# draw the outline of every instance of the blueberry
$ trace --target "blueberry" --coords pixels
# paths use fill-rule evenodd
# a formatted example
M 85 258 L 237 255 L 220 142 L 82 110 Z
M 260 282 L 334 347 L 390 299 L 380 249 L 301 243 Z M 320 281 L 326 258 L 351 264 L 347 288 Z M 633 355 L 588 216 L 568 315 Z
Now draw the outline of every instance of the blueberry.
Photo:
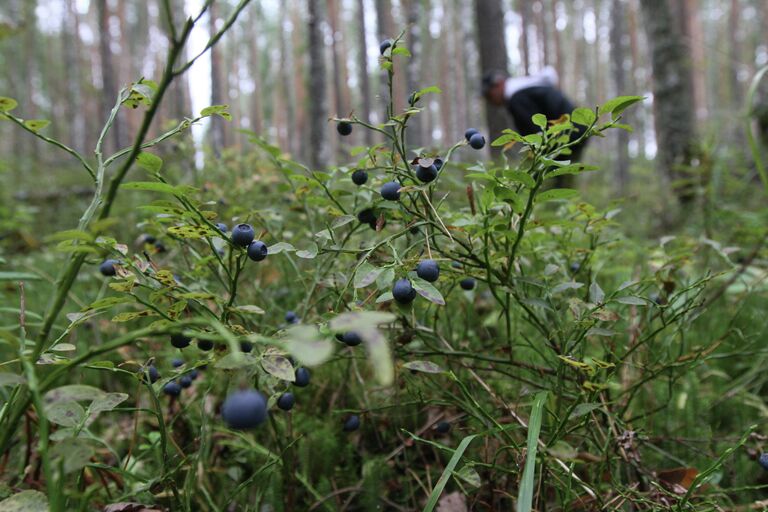
M 377 218 L 373 209 L 368 208 L 361 211 L 356 215 L 360 223 L 366 224 L 375 223 Z
M 160 379 L 160 373 L 154 365 L 150 365 L 149 367 L 140 369 L 141 377 L 142 375 L 142 380 L 144 379 L 146 374 L 148 373 L 150 383 L 153 383 Z
M 277 401 L 277 405 L 281 410 L 288 411 L 292 409 L 295 403 L 295 398 L 292 392 L 285 392 L 279 397 Z
M 187 388 L 191 387 L 192 383 L 192 377 L 188 375 L 183 375 L 179 380 L 179 384 L 180 384 L 182 388 Z
M 393 43 L 391 39 L 388 39 L 381 42 L 379 47 L 381 56 L 382 55 L 384 55 L 385 51 L 392 46 Z
M 149 234 L 145 234 L 141 236 L 142 242 L 142 243 L 147 244 L 155 244 L 157 241 L 155 236 Z
M 261 261 L 265 259 L 268 254 L 268 250 L 267 245 L 260 241 L 253 241 L 248 245 L 247 252 L 249 258 L 254 261 Z
M 417 265 L 416 272 L 418 276 L 426 281 L 431 282 L 435 282 L 439 277 L 439 267 L 437 262 L 431 259 L 430 259 L 420 261 Z
M 482 149 L 485 145 L 485 138 L 479 133 L 475 133 L 470 137 L 469 142 L 471 147 L 477 150 Z
M 239 430 L 253 428 L 264 422 L 267 418 L 267 404 L 266 400 L 262 394 L 255 390 L 243 390 L 230 394 L 225 400 L 221 410 L 222 418 L 229 428 Z
M 358 415 L 351 415 L 346 418 L 343 427 L 343 432 L 350 432 L 358 430 L 360 426 L 360 419 Z
M 396 301 L 402 304 L 409 304 L 416 298 L 416 290 L 412 286 L 408 279 L 403 278 L 396 281 L 394 284 L 392 291 L 393 296 Z
M 173 381 L 166 384 L 163 388 L 163 392 L 169 396 L 176 397 L 180 395 L 182 389 L 178 382 Z
M 395 181 L 391 181 L 386 183 L 381 186 L 380 193 L 383 198 L 387 200 L 394 201 L 399 200 L 400 196 L 399 190 L 401 187 L 400 183 Z
M 294 311 L 287 311 L 285 315 L 285 321 L 290 324 L 295 324 L 299 322 L 299 318 Z
M 760 465 L 764 470 L 768 470 L 768 453 L 763 453 L 758 457 L 758 462 Z
M 434 428 L 437 433 L 444 434 L 448 433 L 450 431 L 451 427 L 450 423 L 446 421 L 441 421 L 436 424 L 435 428 Z
M 253 344 L 251 342 L 247 341 L 241 341 L 240 344 L 240 350 L 245 353 L 247 353 L 251 352 L 253 348 Z
M 174 358 L 171 363 L 174 368 L 178 368 L 185 364 L 183 360 L 179 358 Z
M 343 338 L 342 340 L 346 345 L 351 346 L 356 346 L 362 344 L 362 339 L 359 334 L 353 331 L 350 331 L 343 334 Z
M 471 137 L 480 132 L 476 129 L 474 128 L 470 128 L 466 130 L 464 135 L 466 140 L 469 141 Z
M 438 171 L 442 169 L 444 163 L 442 159 L 438 158 L 435 158 L 433 162 L 434 166 L 436 167 Z
M 199 374 L 198 370 L 196 369 L 192 369 L 189 373 L 189 375 L 192 380 L 196 380 L 198 378 Z
M 352 124 L 346 121 L 340 121 L 337 126 L 337 131 L 339 134 L 343 136 L 347 136 L 351 134 L 352 130 Z
M 433 164 L 428 167 L 419 166 L 416 172 L 416 176 L 420 181 L 424 183 L 428 183 L 433 181 L 437 178 L 438 174 L 438 168 Z
M 412 92 L 409 96 L 408 100 L 409 106 L 413 106 L 417 103 L 420 98 L 420 97 L 416 92 Z
M 228 231 L 228 227 L 226 224 L 222 223 L 218 223 L 217 222 L 216 227 L 221 233 L 227 233 Z
M 453 261 L 451 264 L 451 267 L 455 269 L 460 269 L 462 265 L 461 264 L 461 263 L 457 261 Z
M 158 241 L 154 243 L 155 252 L 160 253 L 165 253 L 167 250 L 165 246 L 162 242 Z
M 235 226 L 232 231 L 231 235 L 231 239 L 232 243 L 238 246 L 243 247 L 248 247 L 250 243 L 254 240 L 255 234 L 253 227 L 251 225 L 242 223 Z
M 352 182 L 356 185 L 360 186 L 366 183 L 368 179 L 368 174 L 366 170 L 362 169 L 358 169 L 353 172 L 351 176 Z
M 182 349 L 188 346 L 191 342 L 190 338 L 181 333 L 175 333 L 171 335 L 171 345 L 177 348 Z
M 460 287 L 465 290 L 469 291 L 474 289 L 476 285 L 476 282 L 474 278 L 468 277 L 470 278 L 465 278 L 460 281 Z
M 119 265 L 119 261 L 112 259 L 107 259 L 100 264 L 99 269 L 100 273 L 104 276 L 110 277 L 111 276 L 115 276 L 116 272 L 115 265 Z
M 569 267 L 572 274 L 573 273 L 578 273 L 581 267 L 580 263 L 578 262 L 572 262 Z
M 201 338 L 197 340 L 197 345 L 199 350 L 206 351 L 210 351 L 214 346 L 214 342 L 209 339 Z
M 310 372 L 307 368 L 301 367 L 295 370 L 295 378 L 294 385 L 301 387 L 305 387 L 309 385 L 310 379 Z

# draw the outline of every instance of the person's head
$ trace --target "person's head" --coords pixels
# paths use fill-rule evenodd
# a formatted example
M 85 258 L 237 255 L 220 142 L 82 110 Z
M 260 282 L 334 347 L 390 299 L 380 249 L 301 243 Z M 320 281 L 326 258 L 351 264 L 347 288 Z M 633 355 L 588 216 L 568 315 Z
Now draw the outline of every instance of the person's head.
M 494 105 L 500 106 L 504 104 L 504 85 L 508 76 L 504 71 L 494 70 L 483 75 L 481 87 L 482 89 L 482 94 L 488 102 Z

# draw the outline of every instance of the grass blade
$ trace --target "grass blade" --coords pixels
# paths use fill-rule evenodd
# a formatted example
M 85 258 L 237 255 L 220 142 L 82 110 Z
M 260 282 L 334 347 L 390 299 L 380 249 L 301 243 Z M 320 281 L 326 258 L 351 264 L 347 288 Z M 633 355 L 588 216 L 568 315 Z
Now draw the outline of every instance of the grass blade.
M 476 433 L 463 438 L 450 460 L 433 490 L 425 507 L 424 506 L 423 512 L 432 512 L 434 509 L 442 492 L 453 472 L 461 457 L 473 439 L 477 437 Z
M 527 447 L 527 456 L 518 496 L 517 508 L 517 512 L 530 512 L 532 509 L 532 504 L 535 484 L 534 479 L 535 464 L 536 458 L 538 441 L 542 420 L 544 403 L 547 397 L 547 392 L 537 393 L 534 403 L 528 426 Z

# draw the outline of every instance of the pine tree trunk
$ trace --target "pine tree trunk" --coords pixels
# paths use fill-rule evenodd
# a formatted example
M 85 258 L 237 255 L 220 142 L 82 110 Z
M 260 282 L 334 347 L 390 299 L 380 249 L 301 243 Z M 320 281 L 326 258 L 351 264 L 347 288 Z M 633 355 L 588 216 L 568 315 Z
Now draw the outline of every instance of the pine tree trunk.
M 493 70 L 508 71 L 508 60 L 504 34 L 504 13 L 500 0 L 475 0 L 475 14 L 480 56 L 480 66 L 482 74 Z M 505 128 L 509 126 L 510 122 L 504 110 L 486 103 L 486 116 L 488 127 L 488 135 L 487 139 L 489 143 L 497 138 Z M 491 153 L 495 158 L 501 151 L 497 148 L 492 148 Z
M 679 181 L 686 177 L 685 169 L 689 167 L 695 152 L 695 128 L 690 58 L 680 36 L 679 25 L 675 22 L 669 0 L 641 0 L 640 4 L 651 53 L 651 60 L 653 72 L 654 110 L 657 147 L 657 162 L 663 174 L 673 185 L 673 191 L 681 202 L 686 203 L 693 199 L 693 192 L 690 185 Z
M 626 50 L 625 33 L 625 19 L 624 0 L 612 0 L 611 11 L 610 46 L 611 66 L 614 84 L 615 96 L 629 94 L 626 90 L 626 75 L 624 67 Z M 624 130 L 618 130 L 616 136 L 616 187 L 620 195 L 625 195 L 629 185 L 629 156 L 628 151 L 629 133 Z
M 110 15 L 109 8 L 107 4 L 107 0 L 98 0 L 96 4 L 98 16 L 99 38 L 99 48 L 100 64 L 102 79 L 102 90 L 101 94 L 102 110 L 102 122 L 106 121 L 117 97 L 118 89 L 110 44 L 110 27 L 109 29 Z M 109 144 L 104 148 L 108 151 L 115 151 L 120 148 L 122 136 L 121 123 L 118 116 L 111 129 L 111 138 L 105 142 Z
M 309 127 L 310 163 L 313 169 L 320 170 L 328 166 L 328 156 L 326 134 L 328 113 L 327 108 L 326 71 L 322 30 L 322 23 L 323 17 L 321 0 L 308 0 L 308 43 L 309 65 L 309 78 L 308 89 L 312 92 L 313 97 L 309 107 Z
M 368 66 L 367 53 L 368 44 L 365 26 L 365 4 L 364 0 L 357 0 L 357 12 L 358 56 L 358 62 L 359 82 L 361 90 L 362 110 L 360 117 L 368 122 L 372 111 L 371 85 Z M 370 130 L 363 130 L 364 136 L 364 142 L 367 147 L 373 145 L 373 132 Z
M 221 45 L 216 45 L 210 50 L 211 68 L 211 105 L 219 105 L 225 103 L 224 97 L 225 93 L 224 89 L 222 64 Z M 210 131 L 212 148 L 216 157 L 220 157 L 222 149 L 227 145 L 225 130 L 225 120 L 219 116 L 211 116 L 210 121 Z M 213 35 L 216 31 L 217 10 L 215 1 L 209 8 L 209 33 Z

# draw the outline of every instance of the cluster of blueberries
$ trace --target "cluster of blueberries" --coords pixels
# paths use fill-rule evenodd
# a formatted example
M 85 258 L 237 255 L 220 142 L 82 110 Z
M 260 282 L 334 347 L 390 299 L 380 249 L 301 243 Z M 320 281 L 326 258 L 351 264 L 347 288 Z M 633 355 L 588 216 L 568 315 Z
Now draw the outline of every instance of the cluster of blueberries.
M 178 397 L 183 389 L 191 387 L 194 380 L 198 379 L 199 373 L 197 369 L 193 369 L 181 376 L 176 380 L 168 382 L 163 388 L 163 393 L 172 397 Z M 161 376 L 155 365 L 151 365 L 145 369 L 149 377 L 149 381 L 153 383 L 160 379 Z M 175 368 L 179 368 L 185 364 L 183 360 L 179 359 L 174 359 L 171 365 Z

